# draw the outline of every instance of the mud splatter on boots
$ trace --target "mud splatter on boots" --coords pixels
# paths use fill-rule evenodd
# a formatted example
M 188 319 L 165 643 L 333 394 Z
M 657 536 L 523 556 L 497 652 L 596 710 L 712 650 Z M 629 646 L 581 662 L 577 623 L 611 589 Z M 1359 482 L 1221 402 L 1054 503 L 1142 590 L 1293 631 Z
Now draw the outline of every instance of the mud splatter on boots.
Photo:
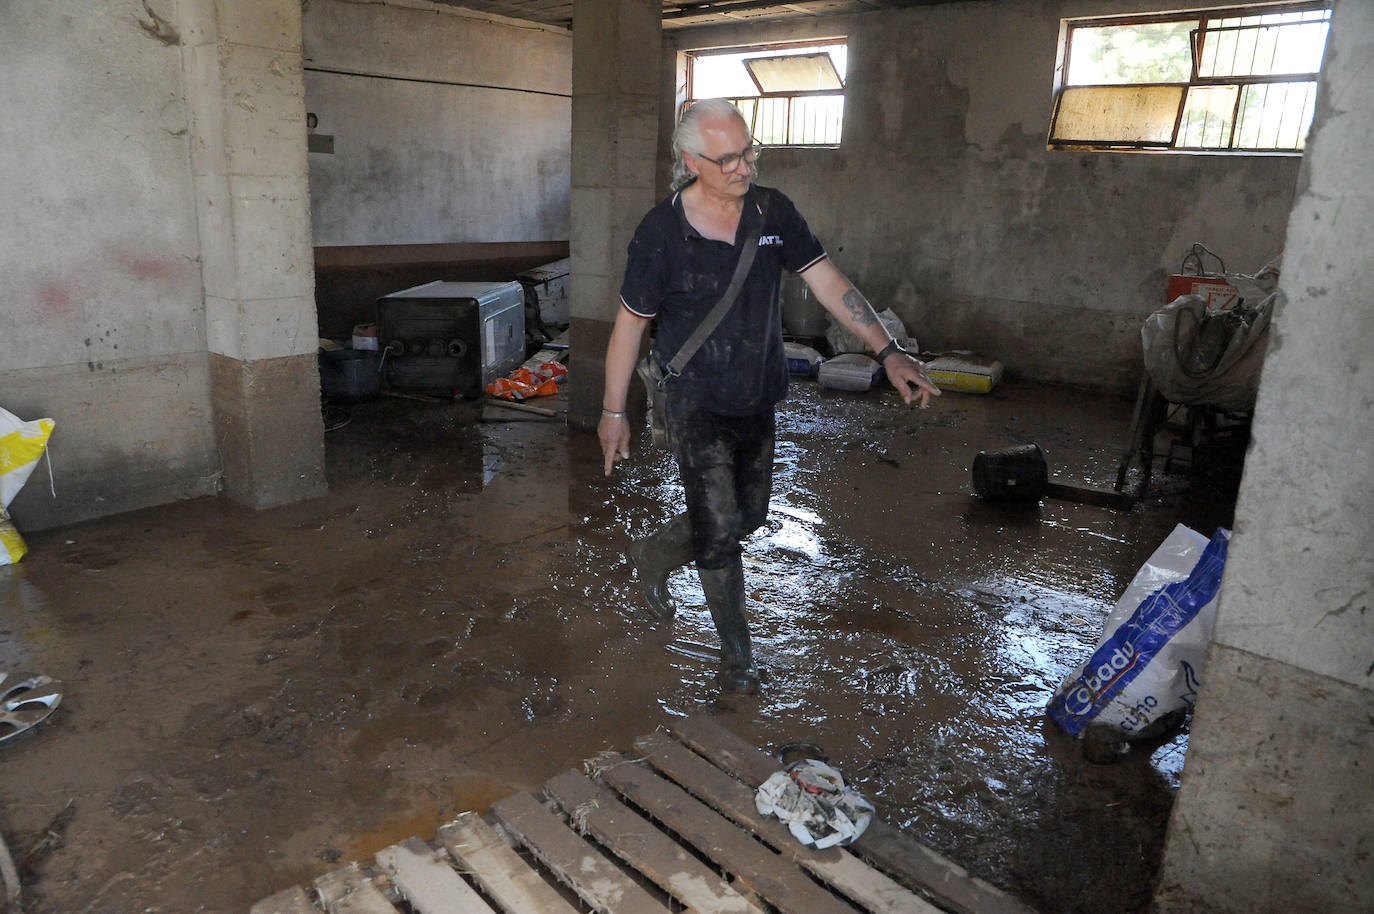
M 730 564 L 720 569 L 698 569 L 707 604 L 721 640 L 721 669 L 716 679 L 723 690 L 751 694 L 758 693 L 760 678 L 752 663 L 750 638 L 745 611 L 745 596 L 742 561 L 737 555 Z
M 632 542 L 628 552 L 629 558 L 638 571 L 645 598 L 656 615 L 662 619 L 669 620 L 675 616 L 676 607 L 667 586 L 668 576 L 676 569 L 694 559 L 691 524 L 687 514 L 679 514 L 650 536 Z

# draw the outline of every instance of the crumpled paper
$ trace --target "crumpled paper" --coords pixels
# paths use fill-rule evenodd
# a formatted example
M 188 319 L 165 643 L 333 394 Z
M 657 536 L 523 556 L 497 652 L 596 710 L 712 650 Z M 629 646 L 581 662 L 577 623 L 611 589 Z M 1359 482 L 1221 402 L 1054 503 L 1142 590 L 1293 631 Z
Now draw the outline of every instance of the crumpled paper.
M 847 846 L 860 837 L 871 821 L 874 811 L 872 803 L 858 792 L 846 787 L 838 771 L 816 759 L 800 759 L 770 776 L 756 791 L 755 800 L 757 810 L 762 815 L 774 815 L 787 826 L 794 837 L 805 845 L 821 849 L 837 846 Z

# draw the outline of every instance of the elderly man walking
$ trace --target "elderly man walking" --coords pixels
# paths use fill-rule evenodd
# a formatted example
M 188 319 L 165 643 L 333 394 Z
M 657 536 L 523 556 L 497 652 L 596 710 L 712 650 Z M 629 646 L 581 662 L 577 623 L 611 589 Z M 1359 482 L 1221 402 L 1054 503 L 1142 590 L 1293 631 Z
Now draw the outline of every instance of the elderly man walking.
M 778 297 L 782 269 L 798 272 L 819 302 L 843 325 L 870 346 L 907 404 L 917 399 L 923 408 L 938 392 L 920 363 L 891 338 L 867 300 L 833 264 L 792 202 L 778 190 L 755 184 L 759 149 L 739 111 L 727 101 L 716 99 L 696 102 L 686 111 L 673 136 L 673 194 L 647 212 L 630 243 L 620 307 L 607 350 L 602 418 L 598 430 L 608 476 L 617 460 L 629 457 L 630 428 L 626 419 L 626 402 L 644 331 L 651 318 L 658 321 L 650 356 L 661 368 L 669 365 L 725 294 L 748 247 L 755 251 L 723 317 L 663 391 L 687 508 L 652 535 L 633 543 L 629 552 L 652 610 L 667 620 L 676 612 L 666 584 L 672 570 L 695 560 L 708 607 L 721 641 L 720 686 L 727 691 L 758 691 L 746 616 L 741 541 L 765 522 L 771 489 L 776 405 L 785 394 L 788 382 Z

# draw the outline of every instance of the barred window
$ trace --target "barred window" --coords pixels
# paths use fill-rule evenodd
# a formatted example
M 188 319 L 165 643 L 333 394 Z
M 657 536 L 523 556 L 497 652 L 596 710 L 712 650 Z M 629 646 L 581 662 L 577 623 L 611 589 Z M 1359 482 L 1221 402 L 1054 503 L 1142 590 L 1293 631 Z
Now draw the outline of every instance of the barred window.
M 1331 10 L 1325 1 L 1210 9 L 1194 12 L 1072 20 L 1064 20 L 1049 141 L 1050 147 L 1239 152 L 1301 152 L 1315 111 L 1317 79 L 1329 29 Z
M 688 104 L 698 99 L 720 97 L 729 99 L 740 109 L 756 141 L 771 146 L 838 146 L 842 133 L 846 58 L 846 44 L 841 38 L 818 43 L 737 47 L 686 52 Z

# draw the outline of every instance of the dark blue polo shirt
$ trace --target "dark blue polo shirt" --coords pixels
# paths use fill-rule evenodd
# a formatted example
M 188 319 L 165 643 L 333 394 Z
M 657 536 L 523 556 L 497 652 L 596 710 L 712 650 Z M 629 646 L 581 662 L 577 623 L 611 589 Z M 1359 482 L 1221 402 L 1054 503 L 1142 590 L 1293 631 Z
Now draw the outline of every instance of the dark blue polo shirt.
M 677 378 L 670 382 L 674 391 L 704 409 L 727 415 L 751 415 L 770 410 L 785 395 L 788 381 L 778 300 L 782 268 L 801 273 L 827 255 L 792 202 L 777 189 L 755 186 L 749 190 L 734 245 L 704 238 L 688 222 L 678 193 L 654 206 L 642 220 L 629 246 L 627 268 L 621 290 L 622 304 L 636 315 L 658 319 L 652 352 L 662 365 L 672 359 L 728 287 L 745 239 L 760 218 L 759 202 L 767 195 L 767 214 L 754 263 L 735 304 Z

